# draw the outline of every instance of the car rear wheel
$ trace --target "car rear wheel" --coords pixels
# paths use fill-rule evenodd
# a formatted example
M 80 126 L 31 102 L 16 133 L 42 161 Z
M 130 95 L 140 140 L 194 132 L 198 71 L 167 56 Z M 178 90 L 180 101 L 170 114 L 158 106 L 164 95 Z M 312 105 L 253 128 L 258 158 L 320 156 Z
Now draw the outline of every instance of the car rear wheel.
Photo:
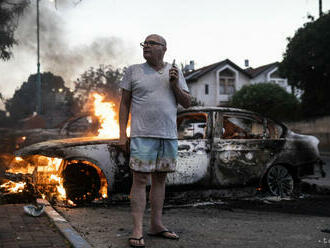
M 285 196 L 289 196 L 293 193 L 294 189 L 294 185 L 295 185 L 293 176 L 287 168 L 281 165 L 275 165 L 268 170 L 266 177 L 266 181 L 269 192 L 273 195 L 284 197 Z
M 95 168 L 92 167 L 83 163 L 74 163 L 68 164 L 63 173 L 63 185 L 66 191 L 67 198 L 71 200 L 76 204 L 88 203 L 94 200 L 98 195 L 100 188 L 100 178 Z

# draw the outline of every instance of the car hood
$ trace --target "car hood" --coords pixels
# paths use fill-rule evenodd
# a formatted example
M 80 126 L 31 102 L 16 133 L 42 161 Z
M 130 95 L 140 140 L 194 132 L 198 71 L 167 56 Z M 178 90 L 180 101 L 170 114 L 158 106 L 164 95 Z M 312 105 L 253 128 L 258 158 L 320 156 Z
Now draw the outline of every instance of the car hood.
M 34 144 L 23 148 L 15 152 L 15 156 L 20 156 L 22 157 L 30 155 L 43 155 L 47 154 L 52 151 L 54 152 L 57 150 L 61 150 L 62 148 L 80 146 L 90 145 L 103 144 L 114 144 L 118 143 L 118 139 L 114 139 L 95 137 L 81 137 L 77 138 L 73 138 L 56 140 L 51 140 Z

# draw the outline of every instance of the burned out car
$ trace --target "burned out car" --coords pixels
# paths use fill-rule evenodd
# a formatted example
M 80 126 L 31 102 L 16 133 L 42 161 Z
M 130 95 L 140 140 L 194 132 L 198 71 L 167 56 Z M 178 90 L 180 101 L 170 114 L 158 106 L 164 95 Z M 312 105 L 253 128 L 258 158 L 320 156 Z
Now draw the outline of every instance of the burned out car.
M 194 107 L 179 112 L 177 117 L 178 139 L 178 163 L 176 172 L 168 174 L 167 181 L 167 186 L 172 187 L 191 186 L 201 189 L 238 187 L 252 185 L 266 189 L 274 195 L 290 195 L 294 191 L 295 183 L 301 178 L 314 178 L 324 175 L 318 149 L 318 139 L 312 136 L 302 135 L 292 132 L 283 124 L 251 112 L 239 109 L 216 107 Z M 39 169 L 34 169 L 35 181 L 38 185 L 45 182 L 50 173 L 55 173 L 63 179 L 63 184 L 68 198 L 77 203 L 85 201 L 90 201 L 99 196 L 120 192 L 128 192 L 130 187 L 129 155 L 118 144 L 118 140 L 112 139 L 102 139 L 95 137 L 84 137 L 43 142 L 26 147 L 15 153 Z M 198 123 L 201 135 L 184 135 L 185 131 L 194 124 Z M 55 159 L 60 159 L 56 166 L 48 164 Z

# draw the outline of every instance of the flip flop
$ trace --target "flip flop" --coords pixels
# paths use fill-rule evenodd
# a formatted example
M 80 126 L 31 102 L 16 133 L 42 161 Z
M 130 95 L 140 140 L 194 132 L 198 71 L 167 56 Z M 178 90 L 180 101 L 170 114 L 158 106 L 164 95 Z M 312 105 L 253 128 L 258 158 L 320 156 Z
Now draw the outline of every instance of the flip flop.
M 152 233 L 148 233 L 149 236 L 158 237 L 167 239 L 171 239 L 175 240 L 179 239 L 179 237 L 175 232 L 168 230 L 164 230 L 162 231 L 154 234 Z M 177 236 L 175 237 L 166 235 L 166 233 L 174 234 Z
M 321 232 L 328 233 L 330 233 L 330 229 L 322 229 Z
M 132 240 L 137 241 L 141 241 L 143 238 L 143 236 L 139 238 L 135 238 L 131 237 L 128 239 L 130 247 L 137 248 L 143 248 L 146 246 L 143 244 L 139 244 L 141 245 L 137 244 L 132 244 L 131 240 L 132 242 Z

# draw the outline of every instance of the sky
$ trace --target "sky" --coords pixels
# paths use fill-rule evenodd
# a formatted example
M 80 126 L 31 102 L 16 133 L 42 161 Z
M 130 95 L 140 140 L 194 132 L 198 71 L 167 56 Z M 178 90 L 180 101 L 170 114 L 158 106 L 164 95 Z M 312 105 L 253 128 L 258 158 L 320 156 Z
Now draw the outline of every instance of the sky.
M 115 68 L 121 68 L 130 64 L 143 63 L 142 51 L 138 44 L 149 34 L 156 33 L 166 38 L 168 46 L 165 61 L 171 62 L 176 59 L 177 64 L 186 63 L 194 59 L 196 69 L 228 58 L 239 66 L 244 68 L 244 60 L 248 59 L 251 67 L 256 67 L 277 61 L 281 61 L 287 45 L 287 37 L 292 37 L 297 29 L 308 21 L 307 14 L 318 17 L 319 0 L 174 0 L 161 1 L 157 0 L 81 0 L 78 5 L 79 0 L 57 0 L 56 9 L 54 0 L 40 0 L 40 10 L 41 72 L 50 71 L 63 77 L 67 86 L 72 88 L 74 80 L 91 66 L 97 67 L 101 64 L 111 65 Z M 36 40 L 36 26 L 35 22 L 36 8 L 36 0 L 31 0 L 31 5 L 24 15 L 19 21 L 16 33 L 19 43 L 13 50 L 14 56 L 10 61 L 0 61 L 0 92 L 9 99 L 29 76 L 37 71 Z M 330 0 L 323 0 L 323 11 L 327 12 L 330 8 Z M 0 109 L 4 108 L 0 101 Z

